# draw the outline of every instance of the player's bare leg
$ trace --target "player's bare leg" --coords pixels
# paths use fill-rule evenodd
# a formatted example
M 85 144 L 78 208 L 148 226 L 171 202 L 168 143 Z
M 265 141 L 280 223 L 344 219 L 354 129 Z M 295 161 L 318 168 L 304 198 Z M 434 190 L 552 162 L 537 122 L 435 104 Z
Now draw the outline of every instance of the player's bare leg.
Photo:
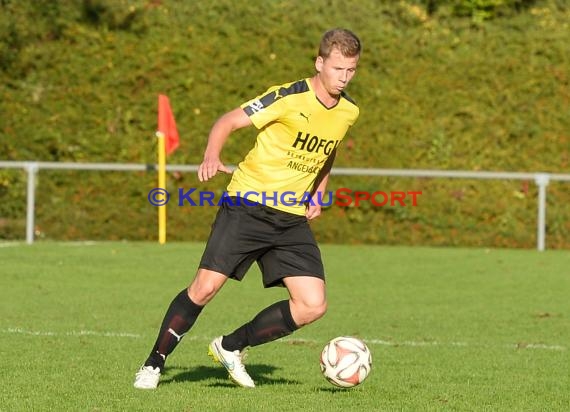
M 164 367 L 167 356 L 173 351 L 194 324 L 202 309 L 215 295 L 221 288 L 227 279 L 224 274 L 204 269 L 199 269 L 191 285 L 179 293 L 171 303 L 165 315 L 155 343 L 148 358 L 136 374 L 134 386 L 139 389 L 155 389 L 158 385 L 160 377 Z
M 317 320 L 325 314 L 327 309 L 326 292 L 325 282 L 321 278 L 306 276 L 296 276 L 294 277 L 288 277 L 284 279 L 284 283 L 288 290 L 290 295 L 290 309 L 292 317 L 298 327 L 304 326 Z
M 188 288 L 188 296 L 197 304 L 203 306 L 210 302 L 217 293 L 222 287 L 228 278 L 226 275 L 215 271 L 201 268 L 197 272 L 196 276 L 191 284 Z
M 326 297 L 324 281 L 318 278 L 306 276 L 285 278 L 284 282 L 289 291 L 290 299 L 277 302 L 261 311 L 249 322 L 243 325 L 227 336 L 219 336 L 212 341 L 209 347 L 209 355 L 222 364 L 228 371 L 232 380 L 243 387 L 255 387 L 254 382 L 246 371 L 242 361 L 243 351 L 249 346 L 257 346 L 280 338 L 289 335 L 302 326 L 312 322 L 323 316 L 326 310 Z

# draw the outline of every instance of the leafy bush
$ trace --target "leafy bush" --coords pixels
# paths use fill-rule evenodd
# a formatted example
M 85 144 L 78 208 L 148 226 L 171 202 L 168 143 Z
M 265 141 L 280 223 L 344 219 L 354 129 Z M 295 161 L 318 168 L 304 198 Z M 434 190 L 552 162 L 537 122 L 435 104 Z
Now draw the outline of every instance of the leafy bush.
M 330 26 L 350 26 L 361 36 L 364 46 L 361 67 L 349 90 L 361 108 L 361 116 L 339 151 L 336 167 L 363 167 L 564 172 L 569 168 L 568 55 L 570 12 L 563 1 L 381 1 L 233 2 L 229 0 L 181 2 L 174 1 L 76 0 L 22 2 L 5 0 L 0 2 L 0 151 L 2 159 L 21 160 L 154 163 L 157 93 L 169 94 L 182 139 L 181 148 L 167 160 L 172 164 L 199 164 L 210 126 L 219 115 L 275 84 L 311 75 L 319 35 Z M 534 247 L 537 191 L 533 182 L 490 182 L 455 180 L 336 177 L 331 180 L 331 188 L 349 187 L 355 190 L 423 190 L 418 208 L 329 208 L 314 226 L 319 238 L 325 241 Z M 39 172 L 37 230 L 45 239 L 155 239 L 155 210 L 149 205 L 145 194 L 156 185 L 155 173 L 67 172 Z M 25 202 L 25 173 L 0 170 L 0 239 L 22 238 Z M 214 208 L 169 207 L 169 238 L 175 240 L 204 240 Z M 549 185 L 548 246 L 569 247 L 570 213 L 563 205 L 570 201 L 569 189 L 562 183 Z M 229 164 L 237 164 L 254 141 L 252 130 L 240 132 L 227 143 L 222 159 Z M 169 174 L 168 186 L 223 191 L 228 178 L 221 176 L 205 186 L 192 174 Z

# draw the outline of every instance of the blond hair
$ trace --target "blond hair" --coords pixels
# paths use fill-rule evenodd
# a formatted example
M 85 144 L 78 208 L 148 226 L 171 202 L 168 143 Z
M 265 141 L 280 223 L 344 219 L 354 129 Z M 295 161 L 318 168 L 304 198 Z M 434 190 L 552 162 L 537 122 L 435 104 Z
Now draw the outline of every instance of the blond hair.
M 352 32 L 346 29 L 336 28 L 325 32 L 321 40 L 319 48 L 319 57 L 328 58 L 334 48 L 338 49 L 344 57 L 354 57 L 360 55 L 361 49 L 361 43 L 358 37 Z

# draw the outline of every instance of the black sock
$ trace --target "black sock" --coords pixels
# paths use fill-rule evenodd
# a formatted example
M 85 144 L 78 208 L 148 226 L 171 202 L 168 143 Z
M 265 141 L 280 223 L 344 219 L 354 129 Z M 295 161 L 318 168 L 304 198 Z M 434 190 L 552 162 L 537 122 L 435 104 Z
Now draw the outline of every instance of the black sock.
M 237 329 L 232 333 L 223 337 L 222 346 L 225 350 L 233 351 L 237 350 L 241 351 L 248 346 L 257 346 L 280 338 L 288 335 L 298 329 L 292 317 L 288 299 L 274 304 L 261 311 L 254 319 Z
M 172 301 L 165 315 L 157 338 L 151 353 L 144 365 L 146 366 L 159 367 L 162 372 L 166 358 L 175 348 L 181 340 L 184 335 L 188 332 L 195 322 L 203 307 L 196 304 L 188 297 L 187 289 L 183 289 Z

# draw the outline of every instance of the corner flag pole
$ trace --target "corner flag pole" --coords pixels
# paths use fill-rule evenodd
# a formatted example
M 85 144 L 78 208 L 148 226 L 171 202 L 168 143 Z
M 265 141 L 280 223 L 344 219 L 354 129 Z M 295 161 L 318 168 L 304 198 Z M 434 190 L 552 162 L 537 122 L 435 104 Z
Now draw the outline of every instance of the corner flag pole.
M 168 194 L 166 191 L 166 156 L 174 152 L 179 147 L 179 137 L 173 113 L 167 96 L 159 93 L 158 106 L 158 130 L 156 133 L 158 140 L 158 187 L 161 193 L 157 196 L 162 196 L 162 205 L 158 205 L 158 235 L 160 244 L 166 243 L 166 204 L 168 201 Z
M 155 133 L 158 139 L 158 187 L 166 191 L 166 151 L 165 136 L 163 132 L 159 131 Z M 160 245 L 166 243 L 166 203 L 163 205 L 158 207 L 158 236 Z M 166 200 L 166 193 L 160 195 L 163 196 L 163 200 Z

